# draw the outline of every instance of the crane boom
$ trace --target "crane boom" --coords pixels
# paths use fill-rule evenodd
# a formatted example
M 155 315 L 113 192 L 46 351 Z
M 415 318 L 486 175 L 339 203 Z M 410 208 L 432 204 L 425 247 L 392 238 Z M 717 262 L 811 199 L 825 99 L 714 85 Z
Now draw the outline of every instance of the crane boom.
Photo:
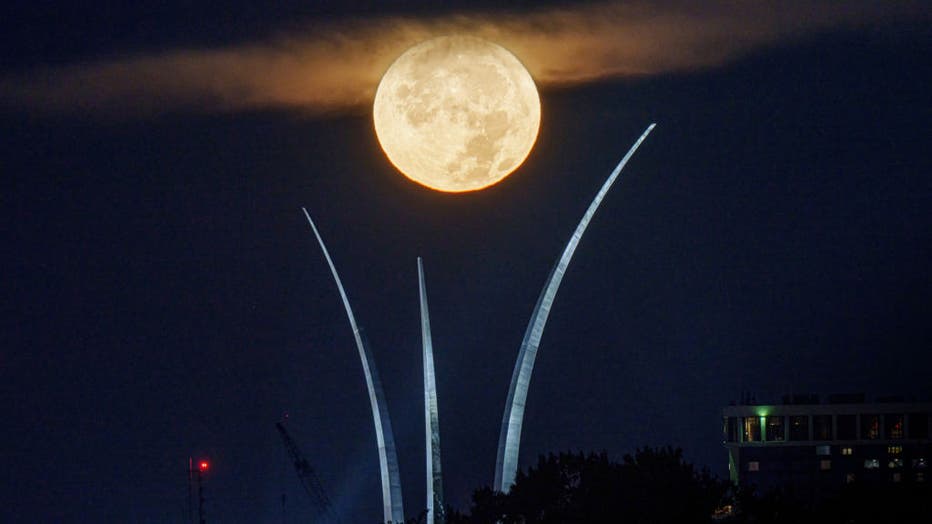
M 292 461 L 296 472 L 304 489 L 318 510 L 324 515 L 328 517 L 330 521 L 337 522 L 331 504 L 327 495 L 315 472 L 303 455 L 294 440 L 293 440 L 282 422 L 277 422 L 275 425 L 282 439 L 284 445 Z

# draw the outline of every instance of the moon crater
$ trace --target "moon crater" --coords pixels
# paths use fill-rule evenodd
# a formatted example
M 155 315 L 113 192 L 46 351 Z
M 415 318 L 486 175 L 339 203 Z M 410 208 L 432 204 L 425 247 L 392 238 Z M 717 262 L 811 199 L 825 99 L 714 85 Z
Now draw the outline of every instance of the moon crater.
M 540 123 L 540 100 L 532 78 L 515 56 L 500 46 L 478 38 L 465 36 L 446 36 L 428 40 L 409 49 L 393 63 L 382 78 L 375 97 L 373 116 L 377 137 L 389 160 L 408 178 L 433 189 L 450 192 L 474 191 L 495 184 L 513 172 L 527 157 L 536 139 Z

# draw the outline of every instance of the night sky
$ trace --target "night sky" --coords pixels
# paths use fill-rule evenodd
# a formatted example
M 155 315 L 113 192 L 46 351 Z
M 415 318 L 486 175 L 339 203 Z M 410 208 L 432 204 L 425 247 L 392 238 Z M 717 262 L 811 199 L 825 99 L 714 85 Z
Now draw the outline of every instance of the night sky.
M 337 291 L 300 207 L 306 206 L 324 236 L 379 365 L 397 440 L 407 514 L 414 517 L 424 507 L 424 429 L 416 257 L 424 258 L 433 329 L 446 501 L 465 510 L 472 490 L 492 483 L 499 426 L 515 358 L 539 290 L 590 200 L 620 158 L 649 123 L 658 123 L 596 214 L 568 270 L 543 337 L 528 400 L 521 450 L 522 468 L 551 450 L 606 450 L 615 459 L 644 445 L 682 446 L 687 459 L 724 476 L 727 458 L 721 444 L 721 408 L 748 390 L 765 402 L 787 393 L 863 392 L 930 399 L 932 266 L 932 28 L 928 6 L 907 2 L 912 15 L 874 24 L 872 18 L 784 33 L 713 63 L 541 85 L 542 125 L 536 145 L 523 167 L 497 186 L 469 194 L 441 194 L 410 182 L 391 167 L 376 141 L 368 105 L 306 110 L 288 105 L 208 108 L 129 97 L 69 111 L 67 99 L 53 110 L 27 104 L 0 88 L 0 140 L 3 338 L 0 348 L 0 519 L 4 522 L 180 522 L 185 508 L 187 457 L 211 459 L 206 485 L 208 522 L 282 522 L 282 491 L 288 523 L 313 515 L 274 428 L 282 415 L 347 522 L 375 523 L 381 516 L 378 457 L 361 366 Z M 428 2 L 326 2 L 232 3 L 224 7 L 163 2 L 21 3 L 0 7 L 0 87 L 12 85 L 34 73 L 179 49 L 224 48 L 313 25 L 391 16 L 438 19 L 461 13 L 495 13 L 495 2 L 471 2 L 468 9 Z M 535 1 L 500 12 L 519 18 Z

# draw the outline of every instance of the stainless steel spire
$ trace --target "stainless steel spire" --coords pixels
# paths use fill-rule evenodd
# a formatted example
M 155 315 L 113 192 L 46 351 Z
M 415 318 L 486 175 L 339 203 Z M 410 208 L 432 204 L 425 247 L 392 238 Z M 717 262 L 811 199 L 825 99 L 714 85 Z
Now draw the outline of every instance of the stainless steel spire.
M 427 524 L 443 524 L 445 520 L 443 498 L 439 423 L 431 332 L 425 282 L 422 260 L 419 256 L 417 260 L 418 271 L 424 374 L 425 430 L 426 452 L 426 480 Z
M 337 271 L 319 232 L 306 209 L 302 209 L 320 245 L 340 294 L 357 346 L 366 380 L 373 417 L 378 447 L 382 489 L 384 521 L 400 524 L 404 522 L 401 484 L 394 437 L 384 393 L 367 340 L 356 322 L 353 312 Z
M 580 240 L 596 210 L 628 161 L 655 126 L 651 123 L 626 154 L 604 183 L 586 211 L 556 264 L 552 270 L 544 286 L 531 316 L 515 365 L 504 412 L 497 455 L 493 489 L 506 493 L 514 483 L 517 471 L 520 440 L 527 394 L 539 344 L 554 300 L 562 279 Z

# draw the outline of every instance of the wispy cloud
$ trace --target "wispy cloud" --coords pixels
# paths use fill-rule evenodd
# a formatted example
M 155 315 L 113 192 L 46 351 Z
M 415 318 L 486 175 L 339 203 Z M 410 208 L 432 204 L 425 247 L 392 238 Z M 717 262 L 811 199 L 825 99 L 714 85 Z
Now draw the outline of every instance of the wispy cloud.
M 291 108 L 312 114 L 362 110 L 369 105 L 383 71 L 409 46 L 435 35 L 461 33 L 484 37 L 507 47 L 523 61 L 542 88 L 580 84 L 622 77 L 697 70 L 722 65 L 760 47 L 805 37 L 821 31 L 867 26 L 895 27 L 901 21 L 932 18 L 925 2 L 849 0 L 844 2 L 708 0 L 704 2 L 639 0 L 630 2 L 605 2 L 529 11 L 474 12 L 429 18 L 384 17 L 309 24 L 305 32 L 284 35 L 269 40 L 216 49 L 181 49 L 124 59 L 33 70 L 21 75 L 0 79 L 0 104 L 33 112 L 75 112 L 132 117 L 167 111 L 236 111 L 269 108 Z

